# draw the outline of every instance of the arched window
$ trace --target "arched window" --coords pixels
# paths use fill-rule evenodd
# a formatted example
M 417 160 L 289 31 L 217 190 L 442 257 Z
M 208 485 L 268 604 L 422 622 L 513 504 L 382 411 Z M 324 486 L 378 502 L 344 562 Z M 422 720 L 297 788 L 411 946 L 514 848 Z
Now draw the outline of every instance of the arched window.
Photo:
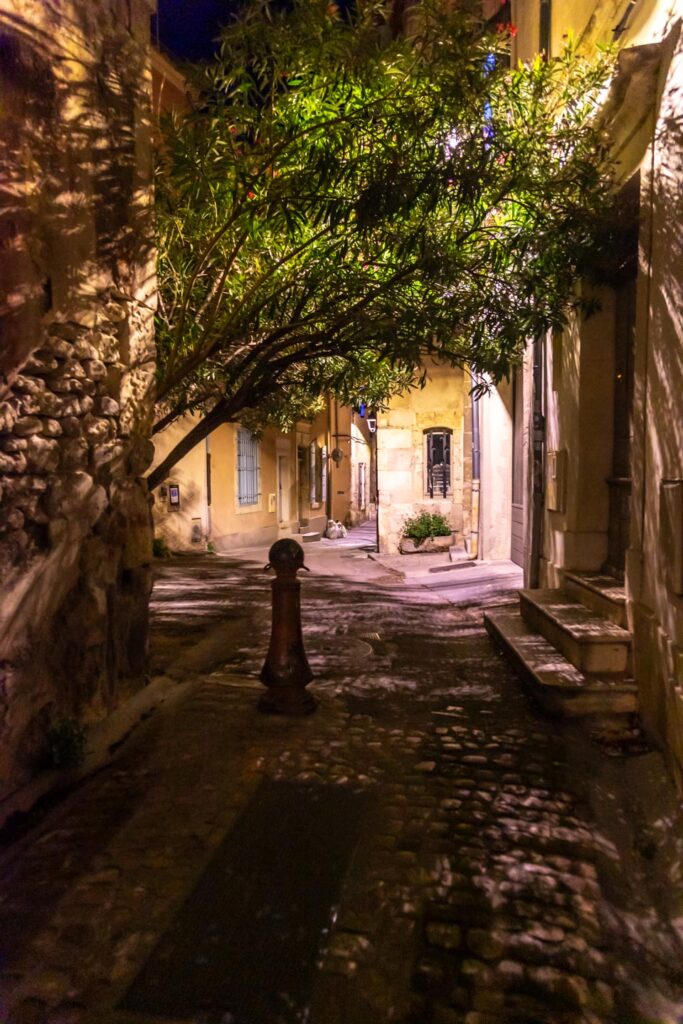
M 447 497 L 451 489 L 451 429 L 444 427 L 436 427 L 424 431 L 425 443 L 426 491 L 430 498 L 437 496 Z

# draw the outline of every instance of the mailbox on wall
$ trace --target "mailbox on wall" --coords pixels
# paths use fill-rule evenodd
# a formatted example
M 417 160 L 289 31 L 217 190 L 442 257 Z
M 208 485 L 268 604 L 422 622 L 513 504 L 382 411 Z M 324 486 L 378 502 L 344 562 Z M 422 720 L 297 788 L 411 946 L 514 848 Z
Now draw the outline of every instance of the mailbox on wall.
M 180 489 L 178 484 L 168 484 L 168 504 L 170 509 L 178 509 L 180 506 Z
M 678 595 L 683 595 L 683 480 L 662 480 L 660 487 L 660 533 L 666 568 L 668 589 Z

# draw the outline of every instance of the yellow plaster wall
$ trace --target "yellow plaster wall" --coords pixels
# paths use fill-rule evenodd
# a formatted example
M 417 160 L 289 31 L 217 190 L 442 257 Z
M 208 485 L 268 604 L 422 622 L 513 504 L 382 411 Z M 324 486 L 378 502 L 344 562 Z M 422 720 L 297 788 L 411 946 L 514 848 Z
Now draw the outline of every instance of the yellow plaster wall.
M 479 401 L 480 432 L 480 476 L 479 557 L 491 560 L 509 559 L 511 548 L 512 449 L 512 388 L 509 382 L 504 381 Z
M 371 514 L 371 494 L 373 490 L 374 456 L 370 433 L 367 426 L 367 419 L 361 416 L 349 407 L 342 407 L 335 403 L 333 407 L 331 420 L 333 431 L 331 439 L 332 448 L 338 447 L 343 453 L 343 459 L 337 464 L 330 462 L 331 517 L 347 526 L 355 526 L 367 520 Z M 359 486 L 359 467 L 362 462 L 366 467 L 366 506 L 363 510 L 358 506 Z
M 632 484 L 631 545 L 626 556 L 626 584 L 634 643 L 635 672 L 641 699 L 641 712 L 651 735 L 665 748 L 679 783 L 683 783 L 683 598 L 672 589 L 668 575 L 673 553 L 663 541 L 662 481 L 683 480 L 683 284 L 683 139 L 682 120 L 683 71 L 682 12 L 679 0 L 641 0 L 633 10 L 628 29 L 619 40 L 621 70 L 632 71 L 625 97 L 612 122 L 621 181 L 640 169 L 640 228 L 635 341 L 634 433 L 631 470 Z M 547 348 L 547 448 L 568 448 L 567 504 L 564 513 L 546 512 L 542 582 L 561 583 L 561 568 L 598 568 L 603 557 L 607 509 L 606 477 L 611 461 L 613 299 L 604 291 L 602 313 L 588 321 L 572 323 L 560 342 Z M 552 49 L 556 54 L 570 33 L 584 49 L 610 38 L 626 7 L 620 0 L 575 0 L 570 4 L 553 4 Z M 531 0 L 513 0 L 513 17 L 518 27 L 512 57 L 527 59 L 538 44 Z M 676 525 L 677 542 L 683 543 L 683 522 Z M 637 52 L 629 47 L 650 47 Z
M 623 0 L 567 0 L 552 4 L 551 39 L 551 52 L 556 55 L 570 38 L 582 48 L 588 49 L 596 44 L 611 41 L 614 28 L 620 21 L 626 6 Z M 630 17 L 627 30 L 620 38 L 620 46 L 642 45 L 664 38 L 680 14 L 676 0 L 640 0 Z M 539 0 L 512 0 L 512 20 L 517 28 L 517 34 L 513 41 L 512 56 L 514 61 L 531 59 L 538 52 L 539 38 Z
M 388 410 L 378 415 L 377 446 L 378 474 L 378 511 L 380 552 L 397 553 L 405 519 L 423 510 L 444 514 L 454 530 L 461 534 L 463 527 L 463 425 L 465 396 L 468 390 L 463 371 L 430 362 L 425 388 L 412 390 L 392 400 Z M 425 445 L 424 430 L 440 426 L 452 429 L 451 448 L 451 469 L 452 493 L 446 498 L 430 498 L 426 490 Z
M 311 503 L 310 496 L 310 468 L 309 464 L 310 446 L 313 442 L 321 448 L 327 447 L 329 457 L 334 443 L 330 441 L 330 410 L 326 409 L 309 422 L 301 422 L 296 425 L 296 448 L 305 448 L 305 465 L 302 477 L 301 466 L 297 457 L 296 461 L 297 477 L 297 497 L 298 519 L 302 532 L 322 532 L 326 529 L 328 517 L 328 505 L 330 498 L 330 473 L 331 459 L 328 463 L 327 490 L 327 501 Z
M 614 292 L 603 288 L 597 296 L 600 306 L 599 311 L 587 318 L 573 315 L 566 330 L 546 346 L 546 451 L 566 451 L 566 475 L 564 491 L 564 511 L 546 510 L 544 514 L 542 579 L 548 585 L 559 585 L 563 568 L 599 570 L 607 555 L 608 506 L 609 496 L 607 480 L 611 472 L 613 433 L 613 390 L 615 317 Z
M 259 498 L 255 505 L 241 506 L 238 501 L 237 474 L 237 436 L 240 424 L 224 424 L 211 434 L 212 494 L 211 517 L 211 536 L 217 550 L 221 551 L 276 540 L 278 533 L 276 502 L 277 485 L 276 472 L 276 450 L 277 432 L 271 429 L 265 430 L 259 441 Z
M 237 424 L 224 424 L 211 433 L 208 439 L 208 449 L 211 461 L 211 506 L 207 502 L 206 459 L 207 442 L 200 442 L 174 467 L 165 484 L 155 490 L 153 511 L 156 535 L 162 537 L 173 550 L 203 549 L 209 539 L 218 551 L 270 542 L 290 532 L 296 525 L 295 451 L 293 435 L 284 435 L 272 429 L 264 431 L 259 443 L 259 502 L 252 506 L 240 506 L 237 497 Z M 188 416 L 160 433 L 155 440 L 155 465 L 159 463 L 197 420 Z M 277 508 L 277 455 L 287 457 L 289 469 L 287 486 L 290 514 L 286 522 L 278 523 Z M 160 492 L 171 484 L 178 484 L 180 488 L 180 507 L 175 510 Z M 198 543 L 192 541 L 193 520 L 202 524 L 202 540 Z
M 209 527 L 206 500 L 206 453 L 203 441 L 190 452 L 174 467 L 165 483 L 153 491 L 153 503 L 152 510 L 156 537 L 162 538 L 172 550 L 204 549 Z M 152 468 L 160 463 L 197 421 L 197 417 L 187 416 L 167 428 L 155 437 L 155 456 Z M 180 505 L 176 508 L 171 506 L 168 499 L 168 489 L 171 483 L 180 487 Z M 203 542 L 193 544 L 191 536 L 193 518 L 202 522 Z
M 634 418 L 632 542 L 627 557 L 627 579 L 635 636 L 635 663 L 643 713 L 650 731 L 669 751 L 680 783 L 683 779 L 683 598 L 671 589 L 668 571 L 673 553 L 663 539 L 661 488 L 663 480 L 683 480 L 683 277 L 683 126 L 681 103 L 683 92 L 683 39 L 679 36 L 664 70 L 661 101 L 652 145 L 642 172 L 641 261 L 636 320 L 636 385 Z M 683 544 L 683 522 L 675 526 L 678 542 Z

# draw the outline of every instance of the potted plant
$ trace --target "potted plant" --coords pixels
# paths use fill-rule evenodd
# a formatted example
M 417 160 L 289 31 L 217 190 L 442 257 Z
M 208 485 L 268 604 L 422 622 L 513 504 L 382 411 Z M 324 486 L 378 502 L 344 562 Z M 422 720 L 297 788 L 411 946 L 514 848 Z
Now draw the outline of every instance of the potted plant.
M 453 532 L 446 518 L 442 514 L 423 511 L 415 516 L 406 519 L 400 543 L 400 553 L 405 554 L 447 551 L 453 543 Z

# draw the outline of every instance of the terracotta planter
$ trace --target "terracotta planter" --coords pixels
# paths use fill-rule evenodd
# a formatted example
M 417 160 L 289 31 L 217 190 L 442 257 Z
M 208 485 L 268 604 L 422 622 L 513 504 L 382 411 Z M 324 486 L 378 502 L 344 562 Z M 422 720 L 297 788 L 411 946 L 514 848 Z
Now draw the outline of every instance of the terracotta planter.
M 453 535 L 451 534 L 445 536 L 429 537 L 419 541 L 406 537 L 402 538 L 400 542 L 399 549 L 401 554 L 431 553 L 447 551 L 453 544 Z

